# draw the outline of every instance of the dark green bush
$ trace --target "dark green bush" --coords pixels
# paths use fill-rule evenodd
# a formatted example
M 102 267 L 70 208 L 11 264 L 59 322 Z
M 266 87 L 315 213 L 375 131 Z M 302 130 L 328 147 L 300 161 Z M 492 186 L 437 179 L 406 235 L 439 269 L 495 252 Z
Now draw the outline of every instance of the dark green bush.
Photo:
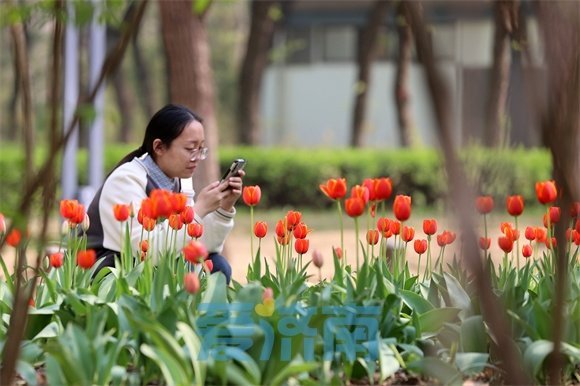
M 242 157 L 247 159 L 245 185 L 260 185 L 263 193 L 261 207 L 326 208 L 333 204 L 318 189 L 328 178 L 346 177 L 349 188 L 362 182 L 364 178 L 386 176 L 393 180 L 393 194 L 411 194 L 415 207 L 427 206 L 441 208 L 446 206 L 447 183 L 441 156 L 435 150 L 307 149 L 238 147 L 221 148 L 219 154 L 220 166 L 222 170 L 228 167 L 232 159 Z M 536 181 L 549 179 L 551 174 L 551 159 L 548 151 L 541 149 L 517 149 L 493 150 L 478 148 L 462 150 L 460 157 L 468 175 L 480 194 L 492 194 L 500 208 L 508 194 L 523 194 L 527 205 L 536 205 L 534 186 Z M 17 147 L 2 146 L 0 158 L 0 212 L 8 213 L 16 207 L 23 188 L 24 155 Z M 136 145 L 107 145 L 104 159 L 105 173 L 109 172 L 122 156 L 134 149 Z M 87 182 L 87 151 L 80 151 L 78 157 L 80 185 Z M 46 152 L 40 148 L 34 158 L 37 165 L 44 159 Z M 60 165 L 57 170 L 60 175 Z

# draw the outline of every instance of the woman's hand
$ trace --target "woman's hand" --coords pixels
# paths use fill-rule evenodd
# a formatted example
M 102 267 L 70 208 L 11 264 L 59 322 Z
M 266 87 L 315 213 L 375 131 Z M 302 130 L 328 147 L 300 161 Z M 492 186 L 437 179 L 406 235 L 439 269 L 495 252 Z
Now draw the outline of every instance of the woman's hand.
M 221 208 L 227 211 L 231 212 L 235 204 L 241 195 L 242 194 L 243 182 L 242 180 L 245 175 L 245 171 L 240 170 L 237 176 L 230 177 L 227 181 L 224 181 L 223 185 L 226 185 L 225 195 L 222 200 L 221 204 Z
M 214 211 L 222 205 L 222 201 L 227 194 L 227 183 L 220 183 L 218 180 L 204 187 L 197 195 L 196 193 L 194 208 L 194 212 L 203 218 L 209 213 Z

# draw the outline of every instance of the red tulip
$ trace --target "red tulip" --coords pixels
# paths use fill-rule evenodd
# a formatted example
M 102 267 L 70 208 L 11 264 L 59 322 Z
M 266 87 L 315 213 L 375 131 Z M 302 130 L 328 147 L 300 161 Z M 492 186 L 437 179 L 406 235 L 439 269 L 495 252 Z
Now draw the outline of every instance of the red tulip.
M 559 207 L 553 206 L 549 208 L 550 223 L 553 224 L 558 223 L 560 220 L 561 215 L 561 211 Z
M 262 301 L 264 302 L 267 300 L 273 300 L 274 298 L 274 293 L 272 288 L 270 287 L 268 287 L 264 289 L 262 296 Z
M 525 229 L 525 238 L 530 241 L 533 241 L 535 238 L 535 228 L 530 226 L 527 226 Z
M 309 240 L 307 239 L 296 239 L 295 242 L 295 251 L 299 254 L 304 254 L 308 251 L 309 247 Z
M 401 228 L 401 223 L 398 221 L 394 220 L 390 222 L 390 230 L 391 234 L 395 235 L 399 235 Z
M 393 211 L 395 216 L 398 220 L 402 222 L 408 220 L 411 214 L 411 197 L 403 195 L 396 195 L 393 205 Z
M 577 219 L 576 223 L 575 228 L 577 232 L 580 232 L 580 219 Z
M 52 253 L 49 257 L 49 262 L 51 267 L 55 268 L 59 268 L 63 265 L 64 255 L 62 252 L 54 252 L 56 253 Z
M 494 201 L 492 197 L 490 196 L 481 196 L 476 198 L 476 207 L 478 212 L 482 214 L 487 214 L 489 213 L 493 210 L 494 206 Z
M 508 213 L 512 216 L 518 216 L 522 214 L 524 209 L 524 201 L 522 196 L 520 195 L 515 195 L 511 196 L 508 196 L 506 200 L 506 206 Z
M 352 187 L 351 192 L 351 197 L 356 197 L 361 198 L 364 202 L 365 206 L 369 201 L 370 197 L 369 189 L 366 187 L 368 186 L 360 185 L 356 185 Z
M 185 260 L 191 263 L 198 263 L 201 261 L 206 259 L 208 255 L 208 252 L 205 246 L 200 242 L 192 240 L 182 249 L 184 256 Z
M 277 240 L 280 245 L 288 245 L 290 241 L 290 234 L 286 234 L 283 236 L 277 236 Z
M 126 221 L 129 217 L 130 213 L 130 209 L 129 205 L 121 204 L 115 204 L 113 207 L 114 216 L 117 221 L 122 222 Z
M 285 237 L 287 234 L 287 228 L 284 221 L 282 220 L 278 220 L 277 224 L 276 222 L 275 232 L 278 238 Z
M 533 251 L 531 245 L 527 244 L 525 245 L 524 245 L 522 249 L 522 253 L 523 257 L 528 258 L 531 256 Z
M 427 249 L 427 240 L 422 239 L 418 239 L 414 241 L 414 249 L 416 253 L 420 255 L 424 253 Z
M 557 241 L 555 237 L 551 237 L 553 238 L 548 238 L 545 240 L 545 244 L 547 248 L 556 248 L 557 246 Z
M 367 232 L 366 237 L 367 243 L 370 245 L 375 245 L 378 243 L 379 239 L 379 231 L 375 229 L 369 229 Z
M 140 247 L 141 251 L 145 253 L 148 252 L 149 247 L 149 243 L 148 240 L 142 240 L 140 244 Z
M 436 219 L 426 219 L 424 220 L 423 221 L 423 230 L 426 235 L 432 235 L 436 233 L 437 231 L 437 223 Z
M 20 243 L 22 238 L 21 232 L 17 229 L 15 228 L 7 235 L 6 239 L 6 243 L 11 246 L 16 248 Z
M 379 201 L 387 200 L 391 196 L 392 190 L 392 183 L 390 178 L 381 177 L 381 178 L 374 179 L 374 183 L 373 185 L 375 197 L 376 200 Z
M 183 284 L 185 291 L 191 294 L 194 294 L 198 292 L 200 288 L 200 284 L 199 279 L 196 273 L 192 272 L 189 272 L 184 275 L 184 284 Z
M 354 217 L 352 218 L 361 216 L 364 212 L 365 208 L 365 203 L 363 199 L 359 197 L 351 197 L 345 200 L 345 211 L 349 217 Z
M 144 217 L 142 227 L 143 225 L 143 229 L 149 232 L 153 230 L 155 228 L 156 224 L 156 220 L 152 218 L 146 217 Z
M 572 202 L 570 209 L 570 215 L 572 219 L 576 218 L 576 217 L 580 216 L 580 202 L 578 201 L 573 203 Z M 0 233 L 1 235 L 1 231 L 0 229 Z
M 96 261 L 96 253 L 94 250 L 90 249 L 88 250 L 82 250 L 77 253 L 77 265 L 82 268 L 86 270 L 92 268 Z
M 365 178 L 363 182 L 363 186 L 367 189 L 368 193 L 368 201 L 372 202 L 376 201 L 376 195 L 374 189 L 374 179 L 369 178 Z
M 545 228 L 537 227 L 535 229 L 535 236 L 536 242 L 545 242 L 547 237 L 547 231 Z
M 213 261 L 208 259 L 204 263 L 204 265 L 208 272 L 213 272 L 213 266 L 214 268 Z
M 491 244 L 491 239 L 489 238 L 480 237 L 479 240 L 479 244 L 480 248 L 484 250 L 488 250 L 490 248 Z
M 333 252 L 335 256 L 336 254 L 337 259 L 342 259 L 343 255 L 343 252 L 341 247 L 333 247 Z
M 573 239 L 576 246 L 580 246 L 580 231 L 575 230 L 571 233 L 573 233 Z
M 386 231 L 390 231 L 390 224 L 391 220 L 385 217 L 382 217 L 377 220 L 377 229 L 382 233 L 384 233 Z
M 255 206 L 260 202 L 261 196 L 261 188 L 257 185 L 253 186 L 246 186 L 243 188 L 242 197 L 245 204 L 250 207 Z
M 263 221 L 257 221 L 254 226 L 254 235 L 258 238 L 263 238 L 266 236 L 268 228 L 267 223 Z
M 342 178 L 338 179 L 330 179 L 323 185 L 319 186 L 321 190 L 325 195 L 331 199 L 336 200 L 343 198 L 346 194 L 347 191 L 346 180 L 347 179 Z
M 512 251 L 513 247 L 513 240 L 508 237 L 503 236 L 498 238 L 498 244 L 499 246 L 506 254 Z
M 552 180 L 549 181 L 537 182 L 535 186 L 536 194 L 538 200 L 541 204 L 545 204 L 550 203 L 555 201 L 557 197 L 557 190 L 555 182 Z
M 178 200 L 172 200 L 172 193 L 162 189 L 154 189 L 150 194 L 149 200 L 150 204 L 151 216 L 146 212 L 143 213 L 149 217 L 156 219 L 161 218 L 167 218 L 173 213 L 174 207 L 179 205 Z

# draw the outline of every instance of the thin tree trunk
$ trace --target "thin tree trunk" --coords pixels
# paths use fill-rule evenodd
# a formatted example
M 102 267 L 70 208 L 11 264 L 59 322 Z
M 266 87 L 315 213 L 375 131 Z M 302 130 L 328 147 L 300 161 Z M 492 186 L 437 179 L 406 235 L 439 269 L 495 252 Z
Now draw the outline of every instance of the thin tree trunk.
M 353 114 L 351 140 L 351 147 L 359 147 L 363 145 L 363 135 L 366 111 L 368 91 L 370 85 L 371 67 L 376 55 L 377 39 L 380 28 L 385 19 L 388 6 L 388 2 L 384 0 L 377 0 L 369 12 L 366 26 L 362 29 L 357 56 L 358 75 L 355 90 L 356 93 Z
M 539 1 L 538 6 L 538 17 L 543 39 L 547 69 L 547 104 L 536 107 L 543 113 L 541 122 L 543 134 L 552 154 L 554 179 L 559 189 L 558 205 L 562 208 L 562 218 L 556 225 L 557 245 L 563 245 L 558 250 L 556 269 L 554 306 L 551 313 L 554 317 L 551 329 L 554 348 L 549 357 L 549 384 L 562 384 L 562 373 L 566 359 L 561 352 L 567 310 L 565 304 L 568 298 L 569 280 L 568 270 L 569 264 L 566 254 L 567 241 L 565 235 L 570 219 L 568 208 L 572 201 L 580 201 L 580 151 L 580 77 L 580 6 L 579 2 L 555 1 Z
M 17 135 L 17 130 L 13 130 L 20 125 L 19 123 L 18 114 L 13 113 L 17 110 L 17 106 L 20 94 L 20 89 L 19 85 L 21 84 L 20 74 L 18 70 L 18 58 L 15 52 L 14 53 L 13 58 L 14 76 L 12 84 L 12 91 L 10 100 L 8 102 L 8 119 L 7 126 L 2 131 L 3 137 L 5 134 L 7 141 L 16 141 L 18 136 Z
M 404 11 L 404 8 L 400 2 L 397 8 L 397 24 L 399 44 L 394 94 L 396 104 L 400 143 L 402 147 L 409 147 L 412 143 L 412 127 L 413 123 L 409 103 L 410 96 L 409 83 L 409 74 L 411 61 L 412 47 L 412 33 L 407 16 Z
M 160 7 L 162 34 L 168 66 L 170 95 L 171 102 L 186 105 L 202 116 L 205 130 L 205 144 L 211 149 L 207 158 L 196 171 L 194 186 L 196 190 L 219 178 L 218 141 L 218 130 L 215 109 L 215 94 L 211 64 L 211 56 L 204 19 L 207 9 L 200 14 L 193 11 L 195 3 L 190 0 L 159 1 Z
M 511 45 L 510 38 L 517 25 L 518 12 L 517 14 L 518 1 L 512 1 L 496 0 L 494 4 L 495 25 L 493 49 L 493 63 L 491 71 L 491 78 L 489 84 L 489 94 L 487 104 L 486 122 L 484 136 L 484 144 L 489 147 L 498 147 L 504 142 L 505 132 L 506 104 L 508 93 L 511 58 Z
M 272 18 L 270 11 L 272 7 L 276 5 L 278 1 L 262 0 L 251 0 L 251 24 L 244 57 L 239 76 L 238 99 L 238 110 L 239 136 L 241 144 L 255 145 L 259 143 L 261 129 L 260 120 L 260 103 L 261 87 L 264 70 L 267 64 L 269 48 L 273 35 L 275 22 Z
M 10 30 L 13 38 L 16 69 L 19 81 L 18 87 L 21 91 L 21 117 L 25 154 L 29 155 L 33 154 L 34 146 L 33 113 L 31 85 L 27 41 L 23 23 L 16 23 L 11 25 Z M 24 179 L 27 186 L 30 182 L 33 170 L 33 161 L 34 157 L 28 156 L 25 159 Z

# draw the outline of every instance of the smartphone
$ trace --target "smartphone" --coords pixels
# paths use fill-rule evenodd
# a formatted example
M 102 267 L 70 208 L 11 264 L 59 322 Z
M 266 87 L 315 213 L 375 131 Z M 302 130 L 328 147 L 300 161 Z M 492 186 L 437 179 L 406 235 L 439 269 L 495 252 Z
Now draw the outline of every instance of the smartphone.
M 239 158 L 241 159 L 235 159 L 232 163 L 228 169 L 224 174 L 221 179 L 221 183 L 222 182 L 228 179 L 229 177 L 236 176 L 240 170 L 243 170 L 246 164 L 246 160 Z

